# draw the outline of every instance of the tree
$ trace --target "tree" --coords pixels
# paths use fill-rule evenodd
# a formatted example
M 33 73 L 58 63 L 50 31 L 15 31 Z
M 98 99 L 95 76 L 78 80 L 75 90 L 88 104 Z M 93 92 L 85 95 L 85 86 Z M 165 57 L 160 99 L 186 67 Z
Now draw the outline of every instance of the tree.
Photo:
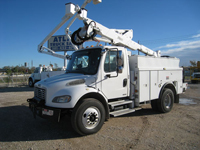
M 3 69 L 5 69 L 7 74 L 10 75 L 12 73 L 11 68 L 10 66 L 4 66 Z
M 20 69 L 20 67 L 18 66 L 16 66 L 12 68 L 12 72 L 14 73 L 18 73 Z
M 193 60 L 191 61 L 190 62 L 190 63 L 192 67 L 196 67 L 197 66 L 197 62 Z
M 27 73 L 28 69 L 27 67 L 23 66 L 22 65 L 19 69 L 19 73 Z
M 31 74 L 35 71 L 35 67 L 33 67 L 27 71 L 29 72 L 27 73 Z
M 58 68 L 58 64 L 56 63 L 54 63 L 55 68 Z

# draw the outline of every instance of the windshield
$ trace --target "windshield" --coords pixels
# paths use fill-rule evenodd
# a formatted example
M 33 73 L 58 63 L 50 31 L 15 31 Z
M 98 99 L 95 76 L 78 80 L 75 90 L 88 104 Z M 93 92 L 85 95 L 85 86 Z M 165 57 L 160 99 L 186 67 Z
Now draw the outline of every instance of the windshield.
M 97 73 L 98 68 L 100 60 L 101 54 L 101 50 L 103 49 L 97 48 L 95 49 L 91 49 L 78 51 L 73 53 L 71 59 L 68 64 L 66 71 L 66 73 L 80 73 L 93 75 Z

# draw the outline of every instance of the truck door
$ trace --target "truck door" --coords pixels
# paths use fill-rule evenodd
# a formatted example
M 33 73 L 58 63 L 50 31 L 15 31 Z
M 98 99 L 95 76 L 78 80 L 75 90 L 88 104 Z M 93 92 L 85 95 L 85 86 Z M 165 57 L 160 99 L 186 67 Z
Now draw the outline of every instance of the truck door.
M 41 78 L 40 67 L 36 68 L 34 72 L 34 76 L 35 80 L 40 80 Z
M 122 68 L 120 68 L 117 66 L 117 51 L 107 51 L 104 61 L 103 65 L 102 74 L 102 91 L 108 99 L 112 99 L 122 97 L 127 97 L 128 95 L 128 76 L 127 69 L 124 68 L 125 63 Z M 121 53 L 122 55 L 122 51 L 118 51 L 118 53 Z M 117 69 L 119 69 L 121 70 L 117 72 Z M 124 61 L 123 59 L 122 61 Z

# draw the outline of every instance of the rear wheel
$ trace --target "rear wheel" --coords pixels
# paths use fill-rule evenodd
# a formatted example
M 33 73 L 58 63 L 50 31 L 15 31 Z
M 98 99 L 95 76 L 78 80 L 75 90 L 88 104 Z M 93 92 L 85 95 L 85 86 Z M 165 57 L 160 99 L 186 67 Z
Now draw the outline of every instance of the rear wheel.
M 194 84 L 199 82 L 197 81 L 199 80 L 191 80 L 191 83 L 195 83 Z
M 174 94 L 172 90 L 167 88 L 166 88 L 163 93 L 161 97 L 158 101 L 158 107 L 159 111 L 165 113 L 171 111 L 172 108 L 174 103 Z
M 88 99 L 84 99 L 81 103 L 76 106 L 72 113 L 71 122 L 72 122 L 72 126 L 76 132 L 77 132 L 82 135 L 86 135 L 91 134 L 98 132 L 101 128 L 105 120 L 105 110 L 102 104 L 102 103 L 95 99 L 89 98 Z

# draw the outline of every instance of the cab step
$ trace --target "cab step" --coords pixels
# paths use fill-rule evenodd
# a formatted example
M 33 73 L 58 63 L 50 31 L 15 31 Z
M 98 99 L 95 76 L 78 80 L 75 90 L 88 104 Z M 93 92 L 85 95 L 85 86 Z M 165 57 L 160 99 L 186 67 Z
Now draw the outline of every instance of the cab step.
M 139 107 L 137 108 L 131 108 L 133 109 L 129 108 L 123 109 L 111 112 L 110 113 L 111 116 L 115 117 L 127 114 L 134 112 L 137 110 L 143 109 Z
M 129 108 L 133 107 L 132 106 L 133 101 L 131 100 L 118 100 L 120 101 L 109 102 L 108 104 L 110 107 L 112 111 L 115 107 L 120 106 L 129 105 Z

